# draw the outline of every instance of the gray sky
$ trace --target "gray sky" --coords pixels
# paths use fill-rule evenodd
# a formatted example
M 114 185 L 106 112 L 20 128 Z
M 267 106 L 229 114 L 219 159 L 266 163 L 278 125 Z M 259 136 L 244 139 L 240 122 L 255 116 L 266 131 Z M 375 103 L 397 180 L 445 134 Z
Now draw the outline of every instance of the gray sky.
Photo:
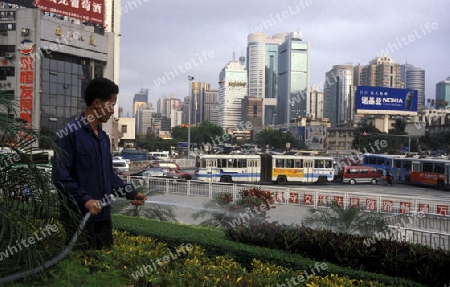
M 435 84 L 450 76 L 450 0 L 390 0 L 370 1 L 348 0 L 279 0 L 275 1 L 261 0 L 177 0 L 122 0 L 120 76 L 120 89 L 119 106 L 124 107 L 125 117 L 131 110 L 133 96 L 143 88 L 150 88 L 149 99 L 154 105 L 161 96 L 174 94 L 182 101 L 188 93 L 189 85 L 188 76 L 192 76 L 198 81 L 210 83 L 211 87 L 217 89 L 220 70 L 231 60 L 233 51 L 239 56 L 245 56 L 248 34 L 259 30 L 271 35 L 282 32 L 301 31 L 304 39 L 310 42 L 310 85 L 318 85 L 325 81 L 325 74 L 334 65 L 347 63 L 366 64 L 374 58 L 386 52 L 396 62 L 402 64 L 406 62 L 426 70 L 426 98 L 435 98 Z

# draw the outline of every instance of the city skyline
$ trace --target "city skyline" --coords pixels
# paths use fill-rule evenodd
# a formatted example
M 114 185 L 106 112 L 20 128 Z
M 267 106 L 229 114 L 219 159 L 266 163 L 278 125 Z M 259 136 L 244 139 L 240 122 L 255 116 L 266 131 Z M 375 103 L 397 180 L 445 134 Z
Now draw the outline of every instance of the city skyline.
M 304 40 L 310 42 L 311 71 L 310 86 L 319 86 L 322 91 L 326 73 L 335 65 L 348 63 L 366 65 L 374 58 L 385 52 L 397 63 L 402 64 L 408 63 L 421 68 L 426 71 L 426 98 L 433 98 L 435 94 L 435 84 L 450 76 L 450 59 L 446 53 L 450 31 L 450 20 L 446 18 L 445 13 L 450 4 L 444 1 L 435 1 L 431 4 L 420 1 L 382 1 L 363 3 L 345 0 L 329 1 L 292 1 L 266 2 L 256 1 L 202 2 L 195 0 L 184 3 L 168 3 L 160 1 L 142 2 L 128 0 L 122 2 L 122 12 L 120 78 L 119 85 L 121 89 L 119 103 L 127 113 L 130 109 L 133 95 L 142 88 L 150 88 L 149 99 L 153 104 L 161 96 L 174 94 L 182 100 L 188 93 L 189 84 L 187 76 L 194 76 L 197 81 L 210 83 L 213 90 L 218 88 L 219 74 L 222 67 L 232 59 L 233 51 L 237 57 L 246 55 L 247 38 L 249 34 L 260 31 L 272 35 L 284 32 L 301 32 Z

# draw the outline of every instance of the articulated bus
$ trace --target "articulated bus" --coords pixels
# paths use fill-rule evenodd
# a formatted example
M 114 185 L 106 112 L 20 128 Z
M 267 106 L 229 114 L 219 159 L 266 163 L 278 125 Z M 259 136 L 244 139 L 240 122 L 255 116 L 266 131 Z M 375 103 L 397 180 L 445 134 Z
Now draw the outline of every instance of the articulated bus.
M 403 155 L 385 155 L 365 154 L 362 161 L 362 165 L 370 166 L 385 171 L 390 170 L 396 181 L 412 184 L 434 186 L 440 188 L 450 188 L 450 183 L 449 179 L 450 173 L 450 160 L 429 158 L 407 157 Z
M 317 182 L 321 183 L 330 182 L 333 180 L 335 172 L 334 165 L 334 159 L 330 157 L 320 156 L 278 155 L 261 154 L 255 155 L 245 155 L 239 154 L 235 155 L 225 154 L 217 154 L 213 155 L 201 155 L 196 158 L 196 177 L 200 180 L 214 182 L 272 182 L 280 184 L 284 184 L 288 182 L 309 183 L 313 183 Z

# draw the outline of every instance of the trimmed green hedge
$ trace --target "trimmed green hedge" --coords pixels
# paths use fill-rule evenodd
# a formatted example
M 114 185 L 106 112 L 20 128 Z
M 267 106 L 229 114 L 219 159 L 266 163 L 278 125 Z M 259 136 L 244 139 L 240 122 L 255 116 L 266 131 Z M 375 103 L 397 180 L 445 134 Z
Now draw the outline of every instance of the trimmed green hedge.
M 113 224 L 115 229 L 129 232 L 136 235 L 149 236 L 165 242 L 170 246 L 175 246 L 185 243 L 189 243 L 202 246 L 208 256 L 215 256 L 219 255 L 233 258 L 249 270 L 251 270 L 251 264 L 254 258 L 289 268 L 302 270 L 309 269 L 317 262 L 303 257 L 297 254 L 291 254 L 283 251 L 248 245 L 231 241 L 226 239 L 223 231 L 218 229 L 211 229 L 198 226 L 190 226 L 173 223 L 141 218 L 118 215 L 113 215 Z M 391 286 L 423 286 L 423 285 L 400 278 L 396 278 L 383 275 L 345 268 L 329 263 L 328 262 L 328 270 L 317 275 L 324 276 L 330 274 L 335 274 L 361 280 L 376 281 Z

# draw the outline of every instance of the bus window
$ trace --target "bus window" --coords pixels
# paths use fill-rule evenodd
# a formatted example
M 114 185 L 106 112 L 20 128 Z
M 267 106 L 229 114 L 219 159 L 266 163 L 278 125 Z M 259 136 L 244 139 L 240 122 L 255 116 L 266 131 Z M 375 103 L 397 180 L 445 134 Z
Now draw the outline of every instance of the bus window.
M 332 168 L 333 166 L 333 161 L 329 160 L 325 160 L 325 164 L 326 164 L 325 168 Z
M 298 168 L 302 168 L 303 166 L 303 160 L 299 159 L 301 160 L 296 160 L 296 167 Z
M 407 160 L 404 160 L 403 163 L 403 169 L 407 171 L 411 171 L 411 161 Z
M 295 167 L 294 162 L 294 160 L 292 159 L 286 159 L 285 162 L 285 167 L 288 168 L 293 168 Z
M 431 162 L 424 162 L 423 165 L 422 171 L 425 172 L 433 172 L 433 163 Z
M 401 167 L 402 163 L 402 160 L 398 159 L 395 159 L 394 162 L 394 166 L 392 167 L 397 168 L 401 168 L 402 166 Z
M 276 167 L 278 168 L 282 168 L 283 166 L 283 160 L 281 159 L 277 159 L 276 162 Z
M 435 173 L 444 174 L 445 172 L 445 165 L 441 163 L 435 163 L 434 166 L 434 171 Z
M 315 168 L 324 168 L 324 160 L 315 160 Z
M 247 159 L 243 159 L 241 160 L 242 162 L 242 167 L 245 168 L 247 167 Z

